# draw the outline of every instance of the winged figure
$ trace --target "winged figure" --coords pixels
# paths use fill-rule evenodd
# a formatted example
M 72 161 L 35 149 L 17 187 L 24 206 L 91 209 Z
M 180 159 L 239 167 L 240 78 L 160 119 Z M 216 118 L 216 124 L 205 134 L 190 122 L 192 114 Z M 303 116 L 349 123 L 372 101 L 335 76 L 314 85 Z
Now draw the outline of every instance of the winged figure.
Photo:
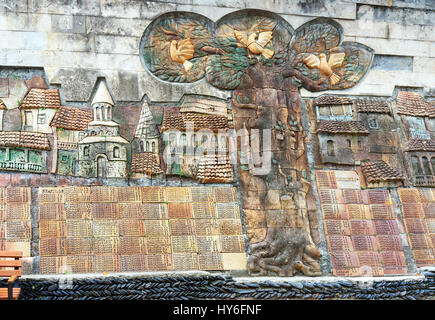
M 234 34 L 236 38 L 240 43 L 243 46 L 248 48 L 249 52 L 253 54 L 258 55 L 262 54 L 265 58 L 269 59 L 273 57 L 274 51 L 264 47 L 272 40 L 273 34 L 272 36 L 272 31 L 266 31 L 258 33 L 254 32 L 250 33 L 239 31 L 234 29 Z
M 194 57 L 194 46 L 189 38 L 181 40 L 173 40 L 171 41 L 169 50 L 171 59 L 176 62 L 182 64 L 186 72 L 189 72 L 193 65 L 189 60 Z
M 335 47 L 330 49 L 330 56 L 328 62 L 326 59 L 326 55 L 323 53 L 319 54 L 319 57 L 313 54 L 311 54 L 302 61 L 310 68 L 317 68 L 321 73 L 329 78 L 331 85 L 335 85 L 340 81 L 340 77 L 335 73 L 334 74 L 333 69 L 341 66 L 344 60 L 346 54 L 343 52 L 336 52 L 341 49 L 339 47 Z

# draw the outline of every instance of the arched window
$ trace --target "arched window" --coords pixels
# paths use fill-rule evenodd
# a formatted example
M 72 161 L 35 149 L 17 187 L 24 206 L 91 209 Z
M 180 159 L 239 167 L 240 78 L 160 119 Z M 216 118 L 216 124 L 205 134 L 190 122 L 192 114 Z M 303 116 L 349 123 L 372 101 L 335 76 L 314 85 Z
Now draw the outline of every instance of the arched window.
M 170 133 L 169 138 L 169 145 L 176 145 L 176 137 L 175 133 Z
M 208 139 L 207 135 L 203 135 L 201 139 L 201 143 L 203 147 L 206 147 L 206 144 Z
M 193 147 L 197 146 L 195 145 L 196 139 L 196 134 L 193 134 L 191 137 L 191 146 Z
M 146 150 L 147 152 L 150 151 L 150 146 L 149 141 L 146 141 Z
M 181 134 L 180 139 L 180 145 L 182 146 L 186 146 L 187 141 L 186 138 L 186 134 L 182 133 L 184 134 Z
M 109 105 L 107 108 L 106 120 L 111 120 L 111 108 Z
M 152 143 L 152 151 L 153 153 L 156 152 L 156 145 L 154 141 Z
M 142 141 L 140 141 L 140 151 L 142 152 L 146 151 L 144 149 L 144 142 Z
M 225 136 L 221 136 L 220 139 L 220 146 L 218 147 L 222 148 L 226 148 L 227 143 L 226 138 Z
M 330 140 L 328 140 L 327 143 L 327 155 L 330 156 L 335 156 L 334 143 L 334 141 Z
M 217 148 L 217 138 L 214 134 L 211 139 L 211 148 Z
M 88 155 L 89 157 L 89 147 L 87 146 L 86 145 L 83 149 L 83 155 L 87 157 Z
M 358 142 L 358 149 L 361 150 L 362 148 L 362 141 L 360 140 L 358 140 L 357 144 Z
M 435 172 L 435 157 L 433 157 L 432 156 L 431 161 L 432 170 Z
M 420 175 L 422 174 L 422 170 L 420 165 L 419 160 L 417 156 L 411 156 L 411 162 L 414 174 L 416 175 Z
M 351 148 L 352 144 L 351 145 L 351 140 L 349 139 L 345 140 L 347 141 L 347 147 L 350 148 Z
M 113 148 L 113 158 L 119 158 L 120 156 L 120 148 L 116 146 Z
M 420 159 L 422 159 L 423 168 L 425 176 L 426 175 L 430 175 L 432 174 L 431 171 L 428 159 L 426 156 L 424 156 Z

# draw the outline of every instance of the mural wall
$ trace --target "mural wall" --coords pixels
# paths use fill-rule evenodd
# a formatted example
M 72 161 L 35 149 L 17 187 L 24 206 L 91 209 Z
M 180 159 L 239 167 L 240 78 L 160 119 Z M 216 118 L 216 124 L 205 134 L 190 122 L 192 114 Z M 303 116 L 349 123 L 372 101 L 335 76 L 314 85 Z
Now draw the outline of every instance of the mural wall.
M 398 87 L 392 97 L 348 94 L 346 90 L 364 81 L 373 64 L 376 51 L 360 42 L 344 41 L 343 25 L 330 18 L 311 19 L 295 29 L 282 16 L 263 10 L 242 10 L 230 13 L 215 21 L 194 12 L 168 12 L 158 16 L 144 29 L 136 52 L 144 70 L 157 86 L 168 88 L 206 84 L 221 94 L 186 93 L 177 101 L 153 100 L 145 94 L 139 104 L 117 101 L 108 77 L 98 77 L 86 103 L 65 103 L 62 89 L 48 82 L 44 73 L 1 67 L 0 87 L 0 250 L 22 249 L 26 257 L 28 273 L 104 272 L 171 270 L 228 271 L 252 275 L 305 276 L 375 276 L 414 273 L 417 267 L 434 264 L 435 157 L 434 132 L 435 104 L 418 90 Z M 301 92 L 329 92 L 316 97 L 301 97 Z

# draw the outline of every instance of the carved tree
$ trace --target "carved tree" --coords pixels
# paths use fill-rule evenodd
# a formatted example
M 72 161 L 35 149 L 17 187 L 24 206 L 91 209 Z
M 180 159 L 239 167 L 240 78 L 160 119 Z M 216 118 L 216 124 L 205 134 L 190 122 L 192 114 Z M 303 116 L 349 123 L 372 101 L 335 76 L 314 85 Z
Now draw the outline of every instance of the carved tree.
M 251 273 L 264 275 L 270 272 L 283 276 L 293 276 L 297 270 L 309 276 L 322 275 L 319 263 L 320 253 L 316 246 L 317 215 L 313 197 L 305 146 L 306 135 L 302 127 L 299 88 L 315 91 L 353 87 L 363 76 L 371 65 L 373 54 L 371 49 L 358 43 L 342 42 L 342 30 L 340 25 L 333 20 L 320 18 L 306 23 L 294 31 L 284 19 L 270 12 L 255 10 L 242 10 L 225 16 L 215 24 L 201 15 L 182 13 L 170 13 L 157 18 L 145 31 L 141 45 L 144 63 L 154 75 L 165 81 L 178 82 L 192 82 L 206 76 L 209 83 L 221 89 L 233 90 L 232 103 L 235 129 L 247 129 L 249 133 L 254 129 L 272 129 L 272 169 L 262 176 L 252 174 L 254 165 L 245 159 L 246 155 L 238 153 L 238 163 L 240 184 L 243 197 L 243 210 L 251 214 L 261 227 L 249 229 L 250 245 L 248 267 Z

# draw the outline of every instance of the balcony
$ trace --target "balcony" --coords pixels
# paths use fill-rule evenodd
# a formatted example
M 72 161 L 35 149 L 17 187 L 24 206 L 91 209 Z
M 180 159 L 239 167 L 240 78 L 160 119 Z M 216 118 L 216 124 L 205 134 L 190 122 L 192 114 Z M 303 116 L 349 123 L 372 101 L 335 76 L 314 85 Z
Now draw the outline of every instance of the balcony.
M 1 161 L 0 164 L 0 170 L 17 171 L 29 172 L 42 173 L 44 169 L 42 165 L 29 163 L 12 162 L 6 161 Z
M 78 148 L 78 144 L 73 142 L 68 142 L 58 141 L 58 149 L 65 150 L 77 150 Z
M 418 175 L 414 177 L 414 185 L 417 186 L 435 187 L 435 176 L 429 175 Z

